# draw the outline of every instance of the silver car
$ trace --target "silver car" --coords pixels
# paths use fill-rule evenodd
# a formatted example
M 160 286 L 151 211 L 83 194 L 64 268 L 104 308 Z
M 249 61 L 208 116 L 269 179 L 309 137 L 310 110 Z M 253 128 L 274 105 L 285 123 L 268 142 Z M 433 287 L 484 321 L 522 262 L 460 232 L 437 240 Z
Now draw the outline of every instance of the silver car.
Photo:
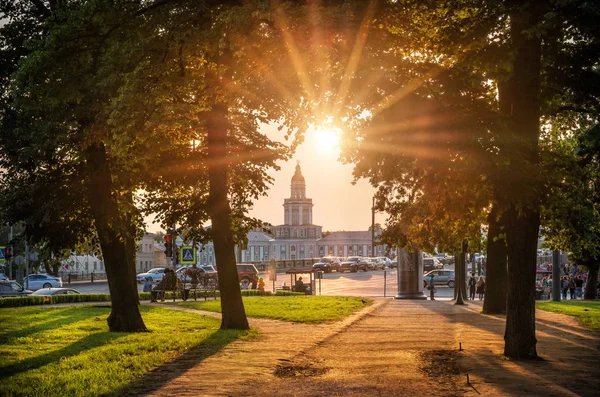
M 140 283 L 144 283 L 144 282 L 147 278 L 151 278 L 153 283 L 157 283 L 157 282 L 161 281 L 164 275 L 165 268 L 154 268 L 147 271 L 149 272 L 138 274 L 137 277 L 137 282 Z
M 429 284 L 431 274 L 435 275 L 434 276 L 434 281 L 435 285 L 446 285 L 451 288 L 453 288 L 455 284 L 455 276 L 454 271 L 448 270 L 433 270 L 423 275 L 423 279 L 426 284 Z
M 37 290 L 43 288 L 61 288 L 63 285 L 62 281 L 60 277 L 55 277 L 45 274 L 32 274 L 24 278 L 23 283 L 26 288 L 30 290 Z

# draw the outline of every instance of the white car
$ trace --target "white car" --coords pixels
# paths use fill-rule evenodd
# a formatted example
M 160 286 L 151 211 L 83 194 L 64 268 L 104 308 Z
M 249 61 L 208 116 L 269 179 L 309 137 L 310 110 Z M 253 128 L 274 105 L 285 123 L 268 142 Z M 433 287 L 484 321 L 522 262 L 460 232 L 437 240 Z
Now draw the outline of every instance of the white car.
M 23 283 L 26 289 L 33 291 L 43 288 L 60 288 L 64 285 L 60 277 L 56 277 L 50 276 L 46 274 L 32 274 L 24 278 Z
M 185 270 L 194 267 L 191 265 L 186 265 L 176 271 L 176 274 L 179 279 L 184 282 L 191 282 L 191 277 L 185 274 Z M 198 270 L 199 270 L 204 274 L 215 276 L 216 276 L 217 272 L 214 268 L 215 267 L 208 265 L 204 265 L 206 266 L 197 266 Z
M 162 280 L 164 274 L 165 268 L 154 268 L 145 273 L 142 273 L 137 275 L 137 282 L 140 283 L 144 283 L 147 278 L 151 278 L 153 283 L 156 283 Z

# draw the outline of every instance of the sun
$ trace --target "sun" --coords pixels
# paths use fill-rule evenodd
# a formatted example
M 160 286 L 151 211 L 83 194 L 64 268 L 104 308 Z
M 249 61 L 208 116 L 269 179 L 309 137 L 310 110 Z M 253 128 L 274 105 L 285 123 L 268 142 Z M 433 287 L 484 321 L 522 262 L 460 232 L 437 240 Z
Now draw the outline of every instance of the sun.
M 338 128 L 324 127 L 320 127 L 315 131 L 316 138 L 315 142 L 317 149 L 323 153 L 328 153 L 332 154 L 339 151 L 339 144 L 340 138 L 342 131 Z

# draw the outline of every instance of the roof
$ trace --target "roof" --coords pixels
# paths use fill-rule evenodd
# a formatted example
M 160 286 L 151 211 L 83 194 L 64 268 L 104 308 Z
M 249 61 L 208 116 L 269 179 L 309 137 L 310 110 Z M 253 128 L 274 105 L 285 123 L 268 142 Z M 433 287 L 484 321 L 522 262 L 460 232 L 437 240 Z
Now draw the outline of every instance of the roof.
M 261 232 L 251 231 L 247 234 L 248 240 L 248 242 L 267 242 L 274 241 L 274 239 L 266 234 L 266 233 Z
M 303 175 L 302 174 L 299 162 L 298 162 L 296 166 L 295 173 L 292 178 L 292 182 L 296 181 L 297 182 L 305 182 L 305 179 Z
M 370 241 L 372 237 L 371 231 L 335 231 L 337 232 L 333 232 L 317 241 L 320 242 L 345 242 L 355 240 L 366 241 Z

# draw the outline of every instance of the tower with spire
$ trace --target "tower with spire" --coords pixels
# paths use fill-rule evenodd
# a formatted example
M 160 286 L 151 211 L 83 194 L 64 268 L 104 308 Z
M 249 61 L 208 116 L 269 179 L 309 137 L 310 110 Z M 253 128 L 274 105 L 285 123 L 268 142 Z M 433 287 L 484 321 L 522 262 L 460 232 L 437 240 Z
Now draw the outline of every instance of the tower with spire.
M 306 197 L 306 185 L 299 161 L 297 162 L 294 174 L 291 179 L 290 194 L 289 198 L 284 199 L 284 215 L 283 224 L 270 227 L 270 231 L 274 238 L 275 250 L 274 255 L 279 259 L 295 259 L 312 258 L 317 255 L 317 240 L 322 237 L 322 226 L 314 225 L 312 216 L 313 206 L 312 199 Z

